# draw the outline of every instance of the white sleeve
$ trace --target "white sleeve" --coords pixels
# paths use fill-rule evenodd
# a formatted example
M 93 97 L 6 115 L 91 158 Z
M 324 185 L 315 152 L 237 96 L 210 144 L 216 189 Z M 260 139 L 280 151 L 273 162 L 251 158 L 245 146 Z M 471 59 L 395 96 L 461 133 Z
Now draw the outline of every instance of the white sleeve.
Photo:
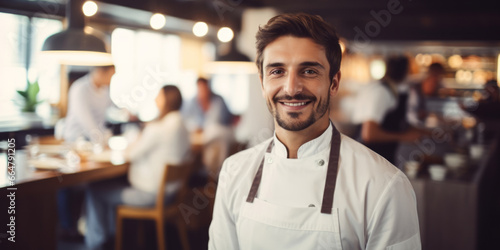
M 398 171 L 389 183 L 382 194 L 376 205 L 373 213 L 367 225 L 367 235 L 366 250 L 388 249 L 395 250 L 421 250 L 421 244 L 415 194 L 411 185 L 407 178 L 402 172 Z
M 368 121 L 373 121 L 379 124 L 381 124 L 387 112 L 393 108 L 395 104 L 395 99 L 393 95 L 383 86 L 370 86 L 365 88 L 358 94 L 354 108 L 353 118 L 352 119 L 354 124 L 361 124 Z
M 228 170 L 229 164 L 227 160 L 225 160 L 219 178 L 219 183 L 217 189 L 214 207 L 212 220 L 209 231 L 209 243 L 208 250 L 224 250 L 228 249 L 235 250 L 239 249 L 238 238 L 237 239 L 235 220 L 234 215 L 231 210 L 228 194 L 229 190 L 227 182 L 231 181 L 229 178 Z

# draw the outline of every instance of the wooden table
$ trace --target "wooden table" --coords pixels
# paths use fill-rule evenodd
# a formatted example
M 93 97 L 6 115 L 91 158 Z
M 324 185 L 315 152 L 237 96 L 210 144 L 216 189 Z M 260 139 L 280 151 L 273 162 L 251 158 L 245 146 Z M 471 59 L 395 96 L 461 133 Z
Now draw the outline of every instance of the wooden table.
M 2 171 L 0 174 L 0 226 L 0 249 L 56 249 L 57 236 L 56 232 L 57 226 L 57 212 L 56 193 L 59 188 L 68 187 L 85 183 L 112 178 L 124 175 L 128 172 L 128 163 L 115 164 L 103 162 L 84 161 L 80 164 L 80 168 L 71 173 L 62 173 L 58 171 L 35 170 L 28 166 L 26 159 L 26 153 L 22 150 L 16 150 L 16 178 L 14 186 L 10 186 L 6 177 L 7 173 Z M 11 224 L 11 216 L 15 216 L 15 242 L 10 242 L 7 238 L 11 237 L 7 224 Z M 3 151 L 0 164 L 6 164 L 5 152 Z M 16 211 L 11 214 L 8 214 L 9 210 Z

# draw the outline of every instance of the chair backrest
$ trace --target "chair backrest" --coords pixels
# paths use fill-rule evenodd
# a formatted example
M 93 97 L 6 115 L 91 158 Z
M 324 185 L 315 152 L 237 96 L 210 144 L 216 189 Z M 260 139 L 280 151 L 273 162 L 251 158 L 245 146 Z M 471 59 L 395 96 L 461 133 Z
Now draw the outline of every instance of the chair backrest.
M 157 195 L 156 202 L 156 209 L 159 213 L 163 213 L 165 204 L 165 188 L 166 184 L 178 181 L 181 183 L 181 187 L 176 191 L 180 192 L 184 192 L 185 187 L 188 186 L 188 181 L 193 172 L 194 167 L 194 163 L 193 159 L 188 161 L 177 165 L 169 164 L 166 165 Z M 177 196 L 181 195 L 183 194 L 178 193 Z

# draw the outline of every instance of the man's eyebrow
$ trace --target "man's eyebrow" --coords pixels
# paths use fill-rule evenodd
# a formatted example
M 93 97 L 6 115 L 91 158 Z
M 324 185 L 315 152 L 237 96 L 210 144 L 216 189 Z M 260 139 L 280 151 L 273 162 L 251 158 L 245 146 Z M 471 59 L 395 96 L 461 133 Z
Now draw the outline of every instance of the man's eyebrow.
M 266 69 L 276 67 L 280 67 L 284 66 L 284 63 L 278 62 L 274 63 L 270 63 L 265 66 Z
M 325 69 L 325 68 L 321 63 L 313 61 L 307 61 L 299 64 L 301 66 L 315 67 L 319 67 L 323 69 Z M 281 67 L 285 65 L 286 64 L 279 62 L 275 62 L 277 63 L 270 63 L 265 66 L 266 69 L 269 68 L 277 67 Z
M 321 67 L 319 68 L 325 69 L 325 68 L 321 63 L 313 61 L 308 61 L 300 63 L 300 66 L 316 67 Z

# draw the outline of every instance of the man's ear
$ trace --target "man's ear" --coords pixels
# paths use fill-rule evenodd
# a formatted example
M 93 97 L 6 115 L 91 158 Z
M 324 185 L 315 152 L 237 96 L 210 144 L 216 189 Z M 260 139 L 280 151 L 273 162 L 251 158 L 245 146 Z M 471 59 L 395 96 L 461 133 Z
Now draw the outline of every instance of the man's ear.
M 332 96 L 336 94 L 338 90 L 340 82 L 341 76 L 341 74 L 340 69 L 333 77 L 330 86 L 330 95 L 332 95 Z

